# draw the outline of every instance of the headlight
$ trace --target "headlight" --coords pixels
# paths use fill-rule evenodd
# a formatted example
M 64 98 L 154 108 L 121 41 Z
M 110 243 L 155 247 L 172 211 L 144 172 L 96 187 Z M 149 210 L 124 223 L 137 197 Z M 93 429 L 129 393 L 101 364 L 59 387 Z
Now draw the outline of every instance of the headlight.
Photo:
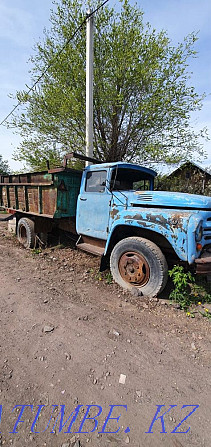
M 203 231 L 202 222 L 200 222 L 197 227 L 195 234 L 195 238 L 196 242 L 202 241 L 201 240 L 203 235 Z

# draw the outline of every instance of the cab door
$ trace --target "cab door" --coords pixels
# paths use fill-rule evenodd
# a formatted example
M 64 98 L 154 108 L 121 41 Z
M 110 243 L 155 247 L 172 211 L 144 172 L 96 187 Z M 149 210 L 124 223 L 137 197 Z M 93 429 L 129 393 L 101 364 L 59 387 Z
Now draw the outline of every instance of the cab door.
M 88 236 L 106 240 L 107 239 L 111 194 L 106 187 L 107 181 L 107 170 L 90 170 L 86 171 L 85 176 L 82 182 L 82 187 L 78 198 L 77 209 L 77 233 Z

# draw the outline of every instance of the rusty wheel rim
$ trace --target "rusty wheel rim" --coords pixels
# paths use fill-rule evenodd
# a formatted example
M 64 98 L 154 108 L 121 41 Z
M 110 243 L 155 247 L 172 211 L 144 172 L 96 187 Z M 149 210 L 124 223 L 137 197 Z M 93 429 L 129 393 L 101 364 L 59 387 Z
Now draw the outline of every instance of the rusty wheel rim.
M 148 263 L 144 257 L 140 254 L 136 252 L 125 252 L 121 257 L 119 261 L 119 271 L 122 278 L 128 283 L 135 286 L 143 286 L 149 281 L 150 273 L 150 269 Z

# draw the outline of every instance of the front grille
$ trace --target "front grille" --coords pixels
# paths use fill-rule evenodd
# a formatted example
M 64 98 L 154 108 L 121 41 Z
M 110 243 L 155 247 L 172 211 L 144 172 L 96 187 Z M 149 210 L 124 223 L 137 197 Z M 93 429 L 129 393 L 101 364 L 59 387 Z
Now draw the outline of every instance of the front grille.
M 138 200 L 143 201 L 151 201 L 152 199 L 152 195 L 150 194 L 139 194 L 141 195 L 137 197 Z
M 203 238 L 206 242 L 206 244 L 209 243 L 211 243 L 211 217 L 210 217 L 204 222 L 203 223 Z

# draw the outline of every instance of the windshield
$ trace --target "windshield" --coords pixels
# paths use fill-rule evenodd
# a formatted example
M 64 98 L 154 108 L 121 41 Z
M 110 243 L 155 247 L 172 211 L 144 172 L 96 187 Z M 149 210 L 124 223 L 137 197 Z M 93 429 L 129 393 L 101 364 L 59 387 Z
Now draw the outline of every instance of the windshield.
M 111 178 L 111 190 L 115 191 L 120 190 L 118 191 L 139 190 L 148 190 L 152 189 L 151 185 L 153 184 L 152 181 L 152 177 L 147 174 L 146 173 L 139 170 L 118 168 L 113 170 Z

